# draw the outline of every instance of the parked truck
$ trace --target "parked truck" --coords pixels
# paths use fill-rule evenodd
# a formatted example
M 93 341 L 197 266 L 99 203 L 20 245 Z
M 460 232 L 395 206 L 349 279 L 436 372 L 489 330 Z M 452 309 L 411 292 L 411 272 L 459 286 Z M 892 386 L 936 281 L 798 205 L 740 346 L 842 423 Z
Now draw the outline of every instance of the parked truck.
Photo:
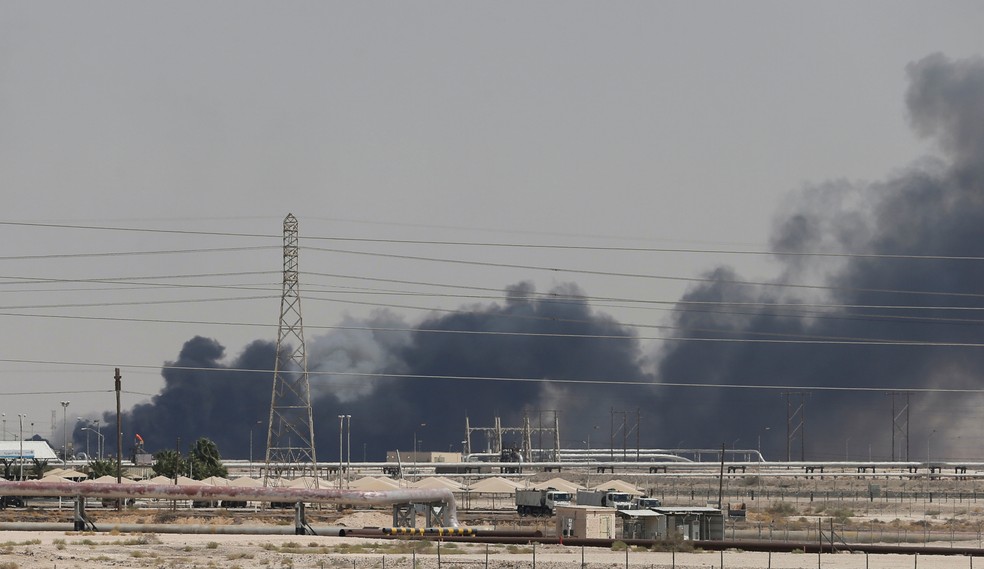
M 545 489 L 520 489 L 516 491 L 516 499 L 517 511 L 520 516 L 544 516 L 555 515 L 557 505 L 570 505 L 573 497 L 570 493 L 552 488 Z
M 632 497 L 629 493 L 617 491 L 613 488 L 608 490 L 579 490 L 577 493 L 577 504 L 594 506 L 609 507 L 619 510 L 626 510 L 632 508 Z
M 646 497 L 634 497 L 631 502 L 631 509 L 636 510 L 646 510 L 661 507 L 661 502 L 658 498 Z

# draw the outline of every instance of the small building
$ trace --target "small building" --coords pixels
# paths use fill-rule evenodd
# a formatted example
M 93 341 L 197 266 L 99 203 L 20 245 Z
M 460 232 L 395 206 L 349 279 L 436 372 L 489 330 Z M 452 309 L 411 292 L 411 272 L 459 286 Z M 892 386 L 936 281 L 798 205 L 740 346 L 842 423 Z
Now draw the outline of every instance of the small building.
M 455 452 L 425 451 L 412 452 L 392 451 L 387 451 L 386 456 L 386 461 L 392 463 L 402 462 L 405 468 L 408 464 L 416 463 L 458 463 L 462 461 L 462 454 Z
M 676 537 L 685 540 L 724 540 L 724 511 L 711 507 L 658 507 L 651 510 L 666 516 L 665 531 L 664 535 L 668 538 Z
M 557 506 L 556 511 L 556 532 L 558 536 L 563 536 L 579 538 L 597 538 L 612 539 L 616 538 L 616 521 L 614 509 L 594 506 Z
M 58 460 L 58 456 L 46 441 L 30 440 L 18 441 L 20 440 L 8 440 L 6 441 L 0 441 L 0 458 L 8 460 L 18 461 L 22 459 L 28 461 L 33 459 L 42 460 Z
M 622 539 L 645 539 L 649 540 L 666 539 L 667 535 L 667 516 L 648 509 L 644 510 L 619 510 L 615 512 L 622 524 Z

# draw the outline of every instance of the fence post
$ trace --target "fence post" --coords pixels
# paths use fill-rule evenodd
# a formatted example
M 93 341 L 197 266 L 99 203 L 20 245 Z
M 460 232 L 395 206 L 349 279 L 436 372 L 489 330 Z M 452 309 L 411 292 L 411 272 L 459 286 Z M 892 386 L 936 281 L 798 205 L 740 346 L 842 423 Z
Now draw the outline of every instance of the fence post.
M 818 519 L 818 523 L 817 527 L 818 533 L 817 537 L 818 541 L 818 557 L 817 561 L 818 563 L 817 568 L 821 569 L 821 560 L 823 543 L 822 528 L 822 520 Z

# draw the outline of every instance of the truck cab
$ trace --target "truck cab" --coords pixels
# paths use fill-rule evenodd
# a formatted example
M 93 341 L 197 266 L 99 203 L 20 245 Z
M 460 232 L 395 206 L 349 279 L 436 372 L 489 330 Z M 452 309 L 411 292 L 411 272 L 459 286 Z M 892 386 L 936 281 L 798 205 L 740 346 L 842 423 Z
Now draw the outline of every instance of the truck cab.
M 572 497 L 571 493 L 558 490 L 551 490 L 546 493 L 545 500 L 546 505 L 551 508 L 551 510 L 555 511 L 558 505 L 564 506 L 572 503 Z
M 653 508 L 657 508 L 661 506 L 661 502 L 659 499 L 650 497 L 635 497 L 632 502 L 632 509 L 637 510 L 648 510 Z
M 618 510 L 626 510 L 632 508 L 632 497 L 630 494 L 623 492 L 617 492 L 609 491 L 606 496 L 604 505 L 615 508 Z

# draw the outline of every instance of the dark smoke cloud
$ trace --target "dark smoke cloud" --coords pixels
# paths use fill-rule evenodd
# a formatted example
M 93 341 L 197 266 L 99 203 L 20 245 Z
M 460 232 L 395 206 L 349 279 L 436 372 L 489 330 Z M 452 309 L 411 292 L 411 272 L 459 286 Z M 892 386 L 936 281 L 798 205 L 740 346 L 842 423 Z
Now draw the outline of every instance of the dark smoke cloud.
M 245 457 L 249 455 L 249 434 L 252 427 L 257 453 L 263 454 L 266 431 L 254 424 L 259 420 L 268 421 L 275 347 L 272 342 L 256 341 L 246 347 L 239 356 L 224 364 L 225 348 L 215 340 L 198 336 L 186 342 L 175 361 L 166 363 L 162 370 L 165 386 L 149 403 L 137 405 L 123 414 L 122 423 L 124 456 L 131 452 L 134 435 L 139 434 L 146 440 L 148 450 L 152 452 L 175 447 L 180 439 L 182 448 L 186 450 L 198 437 L 210 437 L 226 455 Z M 113 428 L 104 429 L 106 454 L 115 453 L 116 443 L 112 436 Z M 102 419 L 104 425 L 115 425 L 115 414 L 105 413 Z M 73 437 L 76 442 L 85 440 L 85 434 L 77 427 Z M 242 371 L 224 371 L 230 369 L 253 370 L 270 370 L 269 375 Z
M 927 160 L 879 184 L 860 187 L 836 181 L 809 189 L 778 219 L 772 244 L 777 252 L 841 252 L 910 255 L 979 256 L 984 224 L 984 59 L 954 61 L 936 54 L 908 66 L 911 84 L 906 99 L 916 132 L 936 139 L 947 161 Z M 892 292 L 887 291 L 928 291 L 976 295 L 984 274 L 984 264 L 972 261 L 855 258 L 825 261 L 812 257 L 778 257 L 784 269 L 776 284 L 821 282 L 831 288 L 821 292 L 777 287 L 737 287 L 727 282 L 741 279 L 725 268 L 707 274 L 713 281 L 689 291 L 683 301 L 810 302 L 860 306 L 905 305 L 924 307 L 921 321 L 898 320 L 899 311 L 837 308 L 788 311 L 768 307 L 740 314 L 680 312 L 675 322 L 683 328 L 729 330 L 744 338 L 790 337 L 845 338 L 950 342 L 981 342 L 980 326 L 973 315 L 928 309 L 935 306 L 980 306 L 978 298 Z M 984 352 L 975 349 L 953 348 L 680 343 L 662 353 L 657 375 L 664 381 L 680 379 L 727 384 L 771 384 L 797 386 L 886 386 L 899 389 L 934 387 L 981 387 Z M 870 443 L 874 459 L 891 455 L 892 416 L 890 397 L 883 394 L 814 392 L 807 398 L 807 455 L 819 458 L 842 457 L 854 448 L 853 459 L 867 458 Z M 763 432 L 770 450 L 784 454 L 787 409 L 780 393 L 764 391 L 727 392 L 722 390 L 687 396 L 688 403 L 697 398 L 707 427 L 699 430 L 705 440 L 724 432 L 752 447 Z M 910 459 L 979 453 L 984 442 L 965 427 L 979 398 L 913 394 L 910 409 Z M 665 418 L 672 424 L 695 418 L 689 409 L 671 408 Z M 799 457 L 798 441 L 791 456 Z M 897 456 L 905 455 L 899 442 Z
M 537 424 L 540 410 L 559 409 L 564 446 L 607 443 L 611 409 L 642 412 L 641 440 L 644 446 L 763 446 L 769 459 L 783 458 L 786 441 L 786 407 L 781 390 L 735 390 L 581 384 L 459 380 L 458 376 L 586 380 L 591 379 L 748 385 L 889 387 L 896 389 L 981 386 L 984 350 L 966 348 L 710 342 L 673 342 L 643 351 L 635 339 L 551 337 L 547 334 L 631 335 L 631 331 L 590 307 L 573 283 L 539 297 L 528 282 L 509 287 L 502 302 L 473 306 L 412 325 L 385 311 L 364 322 L 348 320 L 345 329 L 308 341 L 309 369 L 328 373 L 312 375 L 319 459 L 338 460 L 337 414 L 352 414 L 353 459 L 380 458 L 385 450 L 413 448 L 414 433 L 428 450 L 460 449 L 466 414 L 474 425 L 491 426 L 494 415 L 515 426 L 527 412 Z M 979 255 L 984 236 L 984 59 L 953 60 L 935 54 L 908 66 L 910 86 L 906 99 L 913 128 L 939 143 L 943 158 L 923 160 L 879 183 L 862 186 L 835 180 L 812 187 L 787 201 L 778 213 L 771 245 L 778 254 L 821 251 L 902 255 Z M 941 305 L 977 307 L 976 297 L 932 295 L 924 291 L 976 294 L 984 277 L 984 264 L 974 261 L 776 255 L 781 269 L 773 282 L 750 286 L 734 268 L 716 267 L 706 273 L 710 281 L 687 291 L 672 322 L 693 338 L 776 339 L 861 339 L 981 342 L 976 314 L 932 309 Z M 214 438 L 226 456 L 248 456 L 248 426 L 268 416 L 272 376 L 214 371 L 224 368 L 272 369 L 274 345 L 257 341 L 226 364 L 223 347 L 213 340 L 194 337 L 163 372 L 166 384 L 158 396 L 126 413 L 124 432 L 143 434 L 152 450 L 172 447 L 174 439 Z M 883 394 L 813 391 L 806 399 L 806 457 L 821 459 L 852 457 L 888 458 L 892 431 L 891 398 Z M 911 396 L 911 459 L 925 459 L 931 442 L 936 455 L 980 454 L 980 398 L 919 394 Z M 920 306 L 919 320 L 900 319 L 898 310 L 871 308 L 886 305 Z M 794 309 L 768 305 L 796 302 L 837 305 Z M 824 289 L 774 286 L 797 283 L 824 284 Z M 693 301 L 732 303 L 713 307 Z M 178 370 L 177 366 L 205 368 L 201 371 Z M 501 336 L 461 332 L 504 332 Z M 798 440 L 790 453 L 799 457 Z M 416 375 L 449 379 L 412 379 Z
M 580 445 L 598 425 L 608 425 L 610 407 L 639 406 L 639 393 L 600 385 L 555 385 L 533 382 L 475 381 L 452 379 L 459 377 L 589 380 L 601 378 L 636 381 L 646 379 L 637 363 L 641 349 L 630 331 L 611 318 L 592 310 L 575 284 L 561 286 L 539 297 L 530 283 L 521 283 L 506 289 L 504 302 L 470 307 L 461 311 L 428 319 L 414 327 L 385 310 L 364 322 L 346 320 L 342 329 L 307 342 L 312 388 L 318 459 L 338 460 L 338 413 L 351 415 L 354 461 L 366 456 L 379 459 L 387 449 L 412 450 L 415 433 L 424 448 L 434 450 L 461 449 L 466 413 L 476 426 L 492 426 L 494 416 L 502 416 L 504 424 L 518 426 L 527 413 L 534 426 L 550 423 L 550 410 L 560 411 L 564 444 Z M 124 433 L 142 433 L 150 451 L 173 447 L 177 436 L 186 442 L 203 435 L 213 439 L 226 456 L 247 457 L 249 425 L 268 418 L 272 374 L 221 371 L 228 368 L 272 369 L 275 347 L 269 342 L 254 342 L 233 360 L 224 364 L 224 348 L 214 340 L 196 337 L 185 344 L 177 360 L 164 367 L 165 387 L 150 403 L 136 406 L 124 417 Z M 266 431 L 254 430 L 256 457 L 262 456 Z M 630 336 L 626 338 L 556 338 L 546 335 Z M 413 376 L 435 376 L 439 379 L 418 379 Z M 467 333 L 493 331 L 496 335 Z M 472 441 L 483 445 L 481 436 Z

